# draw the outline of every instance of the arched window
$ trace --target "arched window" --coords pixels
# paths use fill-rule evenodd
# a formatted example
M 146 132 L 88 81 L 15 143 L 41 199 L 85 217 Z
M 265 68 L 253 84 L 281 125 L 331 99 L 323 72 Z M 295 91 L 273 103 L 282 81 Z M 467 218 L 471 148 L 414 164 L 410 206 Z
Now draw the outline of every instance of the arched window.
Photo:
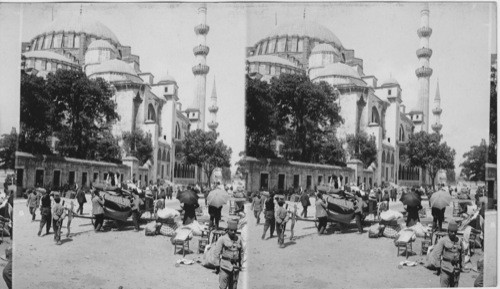
M 405 134 L 404 129 L 402 125 L 400 125 L 399 132 L 399 141 L 405 141 Z
M 394 164 L 394 153 L 391 153 L 391 158 L 390 163 L 393 164 Z
M 162 159 L 163 161 L 167 161 L 167 155 L 166 157 L 167 154 L 165 149 L 162 154 Z
M 386 158 L 385 151 L 383 151 L 382 158 L 382 163 L 385 163 L 386 162 Z
M 170 151 L 167 152 L 166 161 L 169 162 L 171 161 L 170 152 Z
M 372 113 L 371 122 L 374 123 L 380 124 L 380 117 L 377 109 L 374 105 L 374 107 L 372 107 Z
M 157 160 L 160 161 L 161 161 L 161 155 L 162 157 L 161 153 L 161 149 L 158 149 L 157 156 Z
M 147 119 L 149 120 L 156 121 L 156 113 L 153 105 L 151 104 L 149 104 L 148 107 L 148 117 Z

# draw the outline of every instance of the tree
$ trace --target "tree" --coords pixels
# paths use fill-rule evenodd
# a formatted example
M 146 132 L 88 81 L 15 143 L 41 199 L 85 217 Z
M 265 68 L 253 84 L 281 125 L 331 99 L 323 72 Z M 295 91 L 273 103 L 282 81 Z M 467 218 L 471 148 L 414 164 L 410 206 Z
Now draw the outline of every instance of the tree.
M 109 84 L 101 78 L 94 79 L 88 79 L 84 72 L 73 70 L 64 70 L 60 69 L 53 73 L 48 74 L 47 79 L 46 91 L 50 98 L 54 103 L 52 126 L 54 127 L 55 135 L 59 140 L 57 148 L 61 155 L 79 158 L 85 158 L 89 155 L 96 155 L 91 150 L 99 147 L 91 142 L 101 139 L 92 137 L 103 133 L 110 128 L 107 125 L 120 118 L 115 110 L 116 104 L 112 98 L 113 92 Z
M 285 158 L 300 161 L 309 162 L 313 161 L 315 152 L 322 141 L 322 136 L 325 136 L 325 127 L 334 127 L 343 121 L 339 113 L 340 109 L 336 102 L 337 96 L 330 85 L 325 82 L 321 82 L 318 84 L 311 82 L 307 76 L 303 75 L 281 74 L 279 78 L 272 78 L 269 90 L 269 93 L 274 101 L 274 108 L 276 111 L 276 131 L 285 145 L 284 152 Z
M 206 132 L 198 129 L 194 131 L 188 132 L 182 142 L 182 153 L 184 161 L 189 165 L 195 165 L 200 169 L 202 168 L 205 173 L 208 181 L 209 183 L 213 172 L 217 167 L 222 168 L 231 166 L 230 159 L 232 150 L 221 141 L 217 141 L 218 134 L 212 131 Z M 200 182 L 200 176 L 198 176 L 198 182 Z
M 35 154 L 51 154 L 49 142 L 49 138 L 52 134 L 53 130 L 52 125 L 52 118 L 54 107 L 52 99 L 46 90 L 46 82 L 43 78 L 27 74 L 21 70 L 20 108 L 20 122 L 19 145 L 19 150 L 25 152 Z
M 222 180 L 226 183 L 231 182 L 232 176 L 231 170 L 230 167 L 223 167 L 222 170 Z
M 377 151 L 375 139 L 373 135 L 369 136 L 366 132 L 360 132 L 357 134 L 353 134 L 347 135 L 346 139 L 348 151 L 352 158 L 361 160 L 366 168 L 372 164 L 373 162 L 377 160 Z
M 144 133 L 141 129 L 137 129 L 132 132 L 127 132 L 123 133 L 122 138 L 124 142 L 124 147 L 126 154 L 136 157 L 138 159 L 141 166 L 149 160 L 147 159 L 152 159 L 153 153 L 152 137 L 150 133 Z
M 10 134 L 3 134 L 0 140 L 0 169 L 7 170 L 11 170 L 15 169 L 15 153 L 17 149 L 17 144 L 18 136 L 14 128 Z
M 272 143 L 276 138 L 275 128 L 275 109 L 274 102 L 271 95 L 269 93 L 269 86 L 266 82 L 251 78 L 247 76 L 246 79 L 246 148 L 249 154 L 258 158 L 274 158 L 276 157 Z
M 312 161 L 316 163 L 333 165 L 342 166 L 346 166 L 346 156 L 345 151 L 343 147 L 343 142 L 335 137 L 335 130 L 331 126 L 325 129 L 325 135 L 317 135 L 321 138 L 316 142 L 315 149 L 313 149 Z
M 104 161 L 116 163 L 121 163 L 121 150 L 119 144 L 119 140 L 113 136 L 110 129 L 104 130 L 96 135 L 91 142 L 94 146 L 89 149 L 86 159 L 90 159 L 98 161 Z
M 456 183 L 456 174 L 454 169 L 449 169 L 447 170 L 446 171 L 446 175 L 448 183 L 448 184 L 452 184 Z
M 478 146 L 472 146 L 470 150 L 463 154 L 464 161 L 459 165 L 463 168 L 461 174 L 469 181 L 474 181 L 476 182 L 481 181 L 485 181 L 485 165 L 487 161 L 488 153 L 488 147 L 485 140 L 483 138 Z
M 435 178 L 440 169 L 448 170 L 449 169 L 454 169 L 454 163 L 455 151 L 448 146 L 445 142 L 441 144 L 441 136 L 435 133 L 430 134 L 422 131 L 422 132 L 417 133 L 410 136 L 407 145 L 407 156 L 410 166 L 420 167 L 420 168 L 428 173 L 434 188 Z

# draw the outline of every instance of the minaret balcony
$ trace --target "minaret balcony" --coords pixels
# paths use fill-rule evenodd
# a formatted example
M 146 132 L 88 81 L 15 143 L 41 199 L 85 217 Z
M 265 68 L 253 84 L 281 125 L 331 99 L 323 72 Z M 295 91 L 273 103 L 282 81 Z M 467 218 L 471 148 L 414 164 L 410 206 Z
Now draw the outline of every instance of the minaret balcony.
M 422 38 L 423 37 L 430 37 L 432 33 L 432 29 L 429 27 L 422 27 L 417 30 L 417 32 L 418 36 Z
M 210 27 L 208 25 L 204 24 L 200 24 L 200 25 L 195 26 L 194 30 L 197 36 L 198 35 L 205 35 L 209 33 Z
M 417 68 L 415 71 L 417 77 L 430 77 L 432 75 L 433 71 L 431 68 L 427 67 L 419 67 L 421 68 Z
M 433 114 L 438 115 L 440 115 L 442 113 L 442 109 L 438 107 L 439 108 L 435 108 L 432 110 Z
M 439 133 L 439 132 L 442 128 L 442 124 L 436 123 L 431 126 L 431 127 L 435 132 Z
M 219 109 L 218 106 L 214 105 L 213 105 L 209 107 L 208 110 L 209 112 L 213 113 L 217 113 Z
M 204 45 L 198 45 L 193 48 L 193 52 L 195 56 L 200 55 L 204 55 L 206 56 L 209 52 L 209 47 Z
M 418 49 L 416 52 L 418 58 L 430 58 L 432 55 L 433 51 L 431 49 L 423 47 L 423 48 Z
M 209 70 L 209 66 L 203 64 L 199 64 L 194 66 L 193 65 L 192 70 L 194 75 L 204 75 L 208 74 Z
M 210 122 L 207 124 L 209 128 L 213 130 L 217 129 L 218 125 L 219 125 L 218 122 L 210 121 L 212 122 Z

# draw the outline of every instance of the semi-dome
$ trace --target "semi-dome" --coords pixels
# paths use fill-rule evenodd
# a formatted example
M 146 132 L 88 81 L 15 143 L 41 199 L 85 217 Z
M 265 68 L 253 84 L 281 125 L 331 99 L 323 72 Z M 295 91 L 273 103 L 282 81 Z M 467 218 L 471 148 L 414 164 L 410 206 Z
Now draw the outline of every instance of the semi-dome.
M 299 21 L 295 21 L 288 23 L 280 25 L 273 29 L 265 38 L 271 38 L 283 36 L 296 36 L 301 37 L 308 36 L 306 37 L 317 39 L 321 41 L 332 43 L 337 47 L 342 47 L 341 43 L 334 33 L 325 27 L 316 23 L 304 20 Z
M 29 58 L 33 58 L 50 60 L 54 60 L 69 64 L 75 65 L 79 65 L 78 64 L 63 55 L 54 52 L 48 51 L 43 51 L 37 50 L 39 51 L 29 51 L 22 54 L 24 57 Z
M 331 45 L 326 43 L 322 43 L 322 44 L 317 45 L 312 49 L 311 54 L 324 53 L 338 53 L 338 50 L 336 49 Z
M 251 63 L 253 62 L 266 63 L 272 63 L 281 65 L 286 66 L 297 68 L 296 64 L 284 58 L 272 55 L 259 55 L 255 56 L 247 57 L 247 61 Z
M 388 86 L 399 85 L 398 81 L 395 79 L 391 77 L 392 78 L 387 79 L 383 81 L 382 81 L 380 86 L 382 87 L 384 86 Z
M 337 63 L 333 63 L 328 65 L 322 69 L 318 70 L 316 76 L 314 77 L 322 77 L 335 76 L 350 77 L 361 80 L 361 78 L 358 72 L 352 67 L 348 65 L 338 62 Z
M 163 74 L 165 75 L 160 76 L 158 82 L 156 83 L 161 84 L 166 84 L 177 83 L 174 77 L 168 74 Z
M 132 67 L 127 63 L 123 61 L 116 59 L 112 59 L 114 60 L 109 60 L 101 63 L 100 65 L 96 66 L 92 73 L 92 74 L 111 73 L 126 74 L 134 76 L 138 76 L 136 72 L 133 67 Z
M 116 48 L 107 41 L 105 40 L 100 39 L 92 42 L 90 44 L 87 49 L 87 50 L 91 50 L 106 49 L 116 52 Z
M 66 32 L 83 33 L 97 37 L 97 38 L 108 39 L 115 43 L 119 43 L 118 39 L 112 31 L 107 27 L 98 21 L 95 21 L 87 18 L 80 15 L 81 16 L 76 17 L 72 17 L 68 19 L 63 18 L 57 19 L 50 24 L 37 35 L 45 34 L 61 32 Z

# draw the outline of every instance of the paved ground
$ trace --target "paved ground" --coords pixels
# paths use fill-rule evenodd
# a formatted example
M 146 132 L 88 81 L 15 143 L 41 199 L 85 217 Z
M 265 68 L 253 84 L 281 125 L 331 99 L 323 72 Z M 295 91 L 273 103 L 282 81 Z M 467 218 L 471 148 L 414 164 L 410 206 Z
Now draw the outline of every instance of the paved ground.
M 38 210 L 36 221 L 32 222 L 26 207 L 26 200 L 15 200 L 15 219 L 14 284 L 15 288 L 48 288 L 52 289 L 75 288 L 117 288 L 122 285 L 124 289 L 155 288 L 218 288 L 218 275 L 198 264 L 175 266 L 177 260 L 182 258 L 182 254 L 173 255 L 173 248 L 168 237 L 160 236 L 146 237 L 143 229 L 139 232 L 134 232 L 131 225 L 121 231 L 111 231 L 95 234 L 89 219 L 73 219 L 71 226 L 72 238 L 66 238 L 66 228 L 63 227 L 63 244 L 59 246 L 55 245 L 52 234 L 40 237 L 36 235 L 38 230 L 40 217 Z M 197 260 L 203 255 L 193 252 L 186 255 L 186 259 Z M 191 250 L 198 251 L 198 238 L 194 237 L 190 244 Z M 178 200 L 171 200 L 167 205 L 173 208 L 179 208 Z M 91 206 L 88 202 L 85 206 L 84 215 L 90 215 Z M 246 279 L 246 273 L 242 272 L 240 279 L 243 284 Z M 228 215 L 226 207 L 222 215 Z
M 249 261 L 251 265 L 249 269 L 249 288 L 352 288 L 396 288 L 439 287 L 439 277 L 429 270 L 422 266 L 398 268 L 398 264 L 405 260 L 405 256 L 397 256 L 397 251 L 392 239 L 382 237 L 377 239 L 368 238 L 368 232 L 359 235 L 353 223 L 349 232 L 341 234 L 333 233 L 330 229 L 328 235 L 318 236 L 313 222 L 298 221 L 295 227 L 295 240 L 289 241 L 290 231 L 286 232 L 286 248 L 279 249 L 276 238 L 261 240 L 263 225 L 255 225 L 255 219 L 251 218 L 249 228 Z M 472 271 L 468 273 L 462 273 L 460 280 L 460 287 L 472 287 L 474 281 L 478 274 Z M 417 238 L 413 245 L 413 251 L 419 253 L 408 258 L 411 262 L 424 260 L 425 256 L 420 256 L 421 239 Z M 402 202 L 390 203 L 391 209 L 403 211 Z M 476 250 L 476 254 L 472 258 L 472 263 L 475 268 L 478 258 L 483 254 L 481 250 Z M 492 276 L 486 276 L 486 286 L 492 286 L 496 284 L 491 282 Z M 452 213 L 451 207 L 447 207 L 447 221 Z M 314 209 L 309 209 L 309 215 L 314 217 Z M 431 219 L 422 219 L 423 223 L 431 222 Z M 489 253 L 496 256 L 496 250 Z M 423 202 L 426 207 L 428 202 Z M 491 244 L 489 238 L 487 242 Z

